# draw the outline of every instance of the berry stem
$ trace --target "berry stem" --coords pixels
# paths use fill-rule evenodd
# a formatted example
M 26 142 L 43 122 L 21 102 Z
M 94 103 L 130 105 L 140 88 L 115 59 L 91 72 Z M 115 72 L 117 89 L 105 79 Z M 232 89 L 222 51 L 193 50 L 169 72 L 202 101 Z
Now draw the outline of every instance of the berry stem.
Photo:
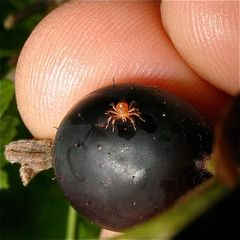
M 69 240 L 77 239 L 75 237 L 76 232 L 77 220 L 77 214 L 75 210 L 69 205 L 68 214 L 67 225 L 66 234 L 66 238 L 64 239 Z

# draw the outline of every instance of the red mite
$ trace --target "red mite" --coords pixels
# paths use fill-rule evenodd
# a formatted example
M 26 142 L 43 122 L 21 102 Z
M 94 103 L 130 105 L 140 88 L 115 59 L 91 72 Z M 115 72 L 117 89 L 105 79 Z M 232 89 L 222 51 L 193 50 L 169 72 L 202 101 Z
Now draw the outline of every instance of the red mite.
M 137 130 L 136 127 L 135 120 L 134 122 L 134 117 L 138 117 L 141 121 L 145 122 L 145 120 L 141 117 L 141 113 L 138 108 L 133 107 L 133 101 L 129 106 L 128 103 L 124 101 L 119 101 L 115 107 L 114 103 L 111 104 L 112 108 L 105 112 L 106 115 L 110 115 L 109 116 L 106 127 L 104 128 L 107 129 L 111 123 L 112 127 L 112 131 L 114 132 L 115 126 L 116 121 L 121 120 L 125 123 L 128 119 L 130 121 L 135 131 Z

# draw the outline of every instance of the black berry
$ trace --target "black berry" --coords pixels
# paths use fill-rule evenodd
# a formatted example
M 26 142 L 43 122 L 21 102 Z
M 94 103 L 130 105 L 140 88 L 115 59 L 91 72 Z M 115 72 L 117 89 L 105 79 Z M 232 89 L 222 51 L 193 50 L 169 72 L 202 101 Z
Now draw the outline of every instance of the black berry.
M 132 85 L 115 85 L 98 90 L 90 94 L 71 109 L 58 128 L 54 146 L 55 164 L 55 170 L 58 182 L 65 195 L 75 209 L 95 223 L 105 228 L 113 230 L 119 230 L 130 227 L 147 219 L 157 214 L 173 204 L 178 198 L 192 188 L 206 179 L 210 175 L 197 167 L 210 152 L 211 148 L 211 129 L 202 116 L 190 105 L 178 97 L 155 88 Z

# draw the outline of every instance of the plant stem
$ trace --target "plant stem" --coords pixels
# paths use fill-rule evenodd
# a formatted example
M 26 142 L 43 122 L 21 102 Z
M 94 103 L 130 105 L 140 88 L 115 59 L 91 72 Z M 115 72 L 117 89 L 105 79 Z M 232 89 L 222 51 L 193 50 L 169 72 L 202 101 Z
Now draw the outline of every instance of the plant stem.
M 69 240 L 74 240 L 75 238 L 76 229 L 77 221 L 77 214 L 75 210 L 70 206 L 69 205 L 69 209 L 67 223 L 66 238 L 64 239 Z

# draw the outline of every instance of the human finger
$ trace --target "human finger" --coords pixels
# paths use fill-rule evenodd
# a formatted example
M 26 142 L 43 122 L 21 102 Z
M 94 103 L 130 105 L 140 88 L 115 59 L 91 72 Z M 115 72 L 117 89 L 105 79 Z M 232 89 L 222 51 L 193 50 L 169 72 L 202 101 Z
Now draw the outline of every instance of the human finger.
M 54 138 L 56 131 L 54 127 L 57 127 L 65 114 L 72 106 L 84 96 L 95 89 L 112 84 L 112 77 L 118 83 L 126 82 L 131 83 L 139 83 L 147 85 L 154 85 L 170 91 L 185 98 L 211 119 L 215 119 L 219 113 L 219 109 L 228 98 L 227 95 L 217 90 L 198 76 L 192 70 L 181 58 L 166 35 L 161 25 L 159 13 L 159 6 L 157 2 L 93 2 L 71 1 L 50 13 L 35 29 L 24 46 L 18 62 L 16 74 L 16 94 L 19 111 L 27 127 L 36 138 Z
M 239 67 L 239 1 L 171 1 L 163 0 L 161 4 L 161 12 L 163 24 L 174 45 L 187 63 L 202 77 L 218 88 L 230 94 L 234 95 L 240 90 Z

